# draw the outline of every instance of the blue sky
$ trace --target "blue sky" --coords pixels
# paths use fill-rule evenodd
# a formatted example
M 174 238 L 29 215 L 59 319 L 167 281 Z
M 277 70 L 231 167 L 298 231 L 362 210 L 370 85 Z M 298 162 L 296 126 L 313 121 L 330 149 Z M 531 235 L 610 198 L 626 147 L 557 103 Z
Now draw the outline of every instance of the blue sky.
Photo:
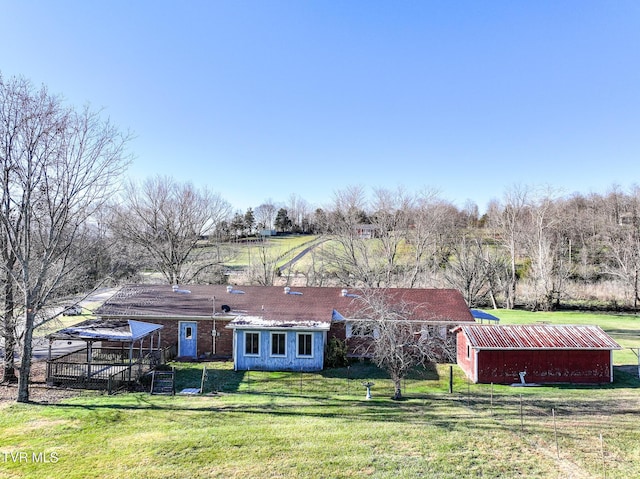
M 606 192 L 614 183 L 626 188 L 638 182 L 640 151 L 640 3 L 636 0 L 598 1 L 345 1 L 341 0 L 179 1 L 58 1 L 0 0 L 0 69 L 4 76 L 21 75 L 64 96 L 69 103 L 100 108 L 120 127 L 136 134 L 129 148 L 136 157 L 127 175 L 140 179 L 159 173 L 212 189 L 241 211 L 270 199 L 284 203 L 294 193 L 315 206 L 328 205 L 335 191 L 355 185 L 393 189 L 400 186 L 411 192 L 434 188 L 461 208 L 469 198 L 482 209 L 512 185 L 549 185 L 566 193 Z

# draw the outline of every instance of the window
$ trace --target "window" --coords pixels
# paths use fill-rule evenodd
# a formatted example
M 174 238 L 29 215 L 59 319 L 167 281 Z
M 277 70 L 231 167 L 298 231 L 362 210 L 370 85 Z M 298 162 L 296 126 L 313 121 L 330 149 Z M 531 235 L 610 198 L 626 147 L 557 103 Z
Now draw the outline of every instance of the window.
M 259 332 L 245 332 L 245 355 L 252 356 L 259 356 Z
M 271 333 L 271 356 L 286 356 L 286 333 Z
M 441 339 L 446 340 L 447 338 L 447 328 L 446 326 L 442 326 L 440 329 L 440 335 Z
M 193 333 L 192 328 L 191 326 L 187 326 L 185 329 L 185 339 L 189 340 L 193 338 Z
M 300 357 L 309 357 L 313 356 L 313 335 L 310 333 L 298 333 L 297 338 L 297 355 Z
M 467 359 L 469 359 L 471 355 L 470 354 L 470 345 L 467 345 L 467 348 L 466 353 Z
M 346 334 L 347 338 L 353 337 L 368 338 L 374 338 L 378 336 L 378 333 L 373 323 L 369 322 L 361 321 L 356 322 L 351 322 L 347 324 Z

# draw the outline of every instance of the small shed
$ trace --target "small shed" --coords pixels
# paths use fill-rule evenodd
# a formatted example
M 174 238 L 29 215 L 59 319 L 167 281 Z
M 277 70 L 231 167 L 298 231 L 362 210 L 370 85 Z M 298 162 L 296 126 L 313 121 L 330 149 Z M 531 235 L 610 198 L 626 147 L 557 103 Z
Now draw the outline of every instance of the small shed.
M 526 383 L 562 383 L 585 384 L 605 383 L 613 381 L 613 351 L 622 348 L 598 326 L 588 325 L 475 325 L 462 325 L 454 329 L 457 334 L 457 363 L 463 370 L 469 379 L 476 383 L 497 383 L 501 384 Z

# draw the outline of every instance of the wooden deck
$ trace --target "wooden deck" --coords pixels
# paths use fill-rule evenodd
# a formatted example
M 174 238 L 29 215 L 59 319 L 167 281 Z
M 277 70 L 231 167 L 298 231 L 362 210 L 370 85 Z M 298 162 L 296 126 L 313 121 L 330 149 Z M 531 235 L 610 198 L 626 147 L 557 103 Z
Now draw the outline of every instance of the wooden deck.
M 141 351 L 135 349 L 131 357 L 128 349 L 110 348 L 94 348 L 89 349 L 85 348 L 47 361 L 47 384 L 53 386 L 73 387 L 85 389 L 106 389 L 110 394 L 119 390 L 130 388 L 139 382 L 140 378 L 158 366 L 172 359 L 175 354 L 175 348 L 158 349 Z

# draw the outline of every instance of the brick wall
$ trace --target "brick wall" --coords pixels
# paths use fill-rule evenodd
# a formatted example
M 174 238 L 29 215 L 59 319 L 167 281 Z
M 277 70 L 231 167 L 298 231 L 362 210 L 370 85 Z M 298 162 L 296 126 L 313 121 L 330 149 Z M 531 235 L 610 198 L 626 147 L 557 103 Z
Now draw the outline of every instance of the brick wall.
M 216 319 L 215 324 L 216 332 L 215 357 L 228 358 L 232 358 L 233 340 L 233 330 L 225 328 L 230 321 L 224 320 Z M 213 354 L 213 341 L 212 330 L 214 326 L 214 320 L 194 320 L 197 324 L 197 353 L 198 357 L 205 356 L 209 356 Z M 161 337 L 160 348 L 166 348 L 173 345 L 177 345 L 179 334 L 179 320 L 171 319 L 153 319 L 145 322 L 157 324 L 164 326 L 160 333 Z M 103 342 L 103 346 L 120 346 L 120 343 L 111 343 Z M 145 347 L 148 347 L 149 340 L 145 339 Z

